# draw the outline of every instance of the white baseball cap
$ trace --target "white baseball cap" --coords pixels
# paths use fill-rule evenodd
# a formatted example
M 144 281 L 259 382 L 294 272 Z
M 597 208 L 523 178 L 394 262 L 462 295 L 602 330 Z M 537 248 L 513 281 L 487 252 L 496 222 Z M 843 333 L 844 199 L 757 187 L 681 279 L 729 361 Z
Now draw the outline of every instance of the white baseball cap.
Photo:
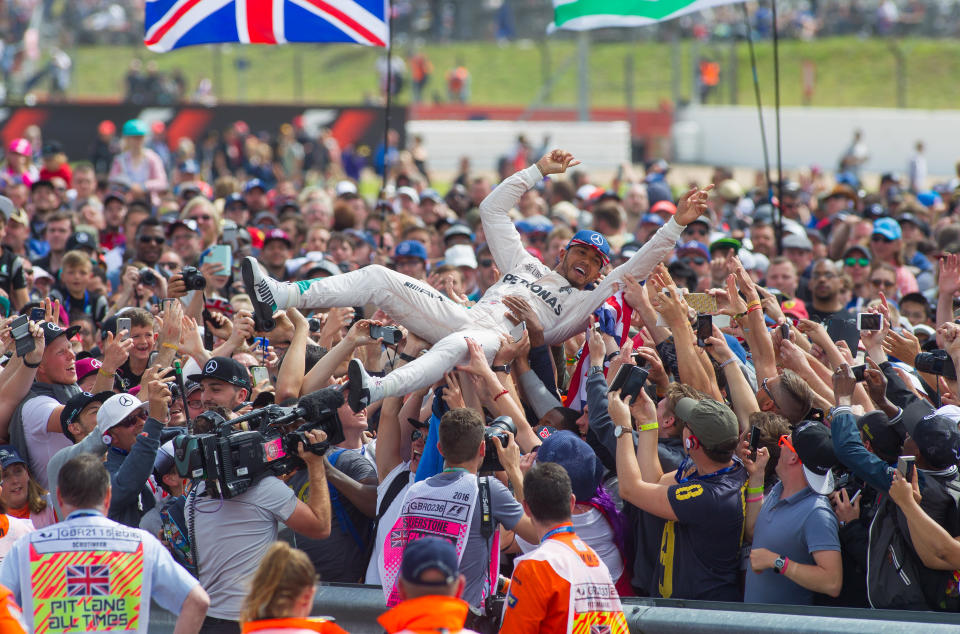
M 102 403 L 97 413 L 97 426 L 101 433 L 104 433 L 121 422 L 134 412 L 147 406 L 147 402 L 141 400 L 135 396 L 125 393 L 120 393 L 112 396 Z
M 452 246 L 445 251 L 444 260 L 444 264 L 456 266 L 464 266 L 475 270 L 478 266 L 477 260 L 472 248 L 470 245 L 461 244 Z

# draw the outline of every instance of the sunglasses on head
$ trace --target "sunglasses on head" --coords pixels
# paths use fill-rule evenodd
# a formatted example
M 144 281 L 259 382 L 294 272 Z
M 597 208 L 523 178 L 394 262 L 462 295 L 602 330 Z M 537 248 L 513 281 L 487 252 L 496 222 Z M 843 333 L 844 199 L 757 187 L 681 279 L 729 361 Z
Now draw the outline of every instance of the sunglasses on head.
M 845 266 L 853 267 L 855 266 L 866 267 L 870 267 L 870 260 L 866 258 L 845 258 Z
M 145 236 L 140 236 L 138 241 L 145 244 L 152 242 L 156 244 L 161 245 L 165 243 L 165 239 L 161 237 Z

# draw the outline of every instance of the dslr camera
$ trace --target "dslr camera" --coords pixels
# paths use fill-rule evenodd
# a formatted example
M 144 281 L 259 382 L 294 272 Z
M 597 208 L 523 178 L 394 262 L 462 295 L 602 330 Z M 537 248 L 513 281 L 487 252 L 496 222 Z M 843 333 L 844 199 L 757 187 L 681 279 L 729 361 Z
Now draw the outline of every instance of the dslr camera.
M 206 281 L 203 275 L 196 267 L 190 266 L 184 266 L 181 272 L 182 279 L 188 291 L 200 290 L 204 290 L 206 286 Z
M 153 287 L 157 285 L 159 280 L 157 273 L 152 269 L 148 267 L 144 267 L 139 270 L 139 283 L 144 285 Z
M 954 363 L 945 350 L 938 349 L 928 352 L 921 352 L 915 358 L 914 366 L 918 372 L 924 372 L 954 380 L 957 379 L 956 369 Z
M 501 463 L 494 443 L 500 443 L 504 449 L 508 444 L 508 435 L 504 432 L 509 432 L 516 435 L 518 429 L 510 416 L 500 416 L 493 420 L 484 430 L 484 441 L 486 448 L 484 459 L 479 469 L 480 472 L 488 472 L 503 471 L 504 469 Z

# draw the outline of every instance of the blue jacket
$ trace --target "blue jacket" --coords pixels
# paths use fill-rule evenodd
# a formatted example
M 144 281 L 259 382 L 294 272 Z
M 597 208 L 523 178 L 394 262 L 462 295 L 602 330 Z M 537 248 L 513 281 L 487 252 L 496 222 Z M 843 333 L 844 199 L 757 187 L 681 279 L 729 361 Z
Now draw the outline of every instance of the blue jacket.
M 153 470 L 163 426 L 161 422 L 151 417 L 146 420 L 142 434 L 138 437 L 129 453 L 113 446 L 108 450 L 105 466 L 110 475 L 112 492 L 108 518 L 131 527 L 138 527 L 143 514 L 155 506 L 155 498 L 153 492 L 147 482 Z

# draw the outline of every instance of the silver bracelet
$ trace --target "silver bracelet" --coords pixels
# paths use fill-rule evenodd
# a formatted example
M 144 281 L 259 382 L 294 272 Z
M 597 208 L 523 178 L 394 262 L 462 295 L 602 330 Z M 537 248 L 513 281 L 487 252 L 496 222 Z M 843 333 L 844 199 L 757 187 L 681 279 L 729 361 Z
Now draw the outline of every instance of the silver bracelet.
M 725 368 L 728 365 L 736 361 L 736 357 L 732 356 L 720 364 L 719 367 L 721 369 Z

